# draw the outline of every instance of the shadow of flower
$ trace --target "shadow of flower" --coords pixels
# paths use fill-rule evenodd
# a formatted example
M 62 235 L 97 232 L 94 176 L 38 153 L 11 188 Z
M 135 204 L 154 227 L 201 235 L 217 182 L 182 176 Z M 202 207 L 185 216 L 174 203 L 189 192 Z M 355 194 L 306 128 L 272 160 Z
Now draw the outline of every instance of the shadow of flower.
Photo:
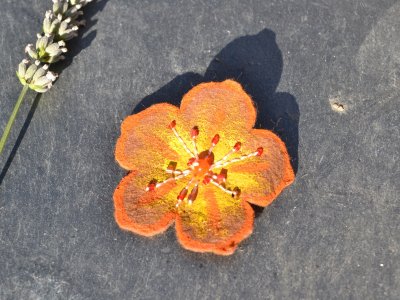
M 226 79 L 233 79 L 239 82 L 252 97 L 258 109 L 258 115 L 255 127 L 274 131 L 285 142 L 290 156 L 293 169 L 297 174 L 298 162 L 298 127 L 300 114 L 298 105 L 294 96 L 284 92 L 276 92 L 281 76 L 283 68 L 282 54 L 276 42 L 275 32 L 265 29 L 255 35 L 244 36 L 236 39 L 226 46 L 214 57 L 203 76 L 190 72 L 178 76 L 154 93 L 144 98 L 134 109 L 132 113 L 137 113 L 154 104 L 167 101 L 172 104 L 179 105 L 183 96 L 194 86 L 202 82 L 217 81 L 222 81 Z

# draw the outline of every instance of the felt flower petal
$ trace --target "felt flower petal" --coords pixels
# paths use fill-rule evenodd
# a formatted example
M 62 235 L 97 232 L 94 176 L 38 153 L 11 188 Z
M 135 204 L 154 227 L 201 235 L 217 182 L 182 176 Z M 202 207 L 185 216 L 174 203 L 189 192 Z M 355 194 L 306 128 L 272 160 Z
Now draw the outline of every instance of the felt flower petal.
M 114 193 L 115 218 L 119 226 L 123 229 L 128 230 L 146 236 L 151 236 L 165 231 L 173 222 L 175 218 L 176 212 L 175 206 L 176 202 L 176 195 L 182 187 L 174 182 L 169 183 L 164 185 L 155 191 L 147 192 L 145 189 L 149 180 L 148 176 L 133 171 L 122 179 Z
M 256 110 L 250 96 L 245 92 L 240 84 L 231 80 L 227 80 L 222 82 L 211 82 L 199 84 L 193 88 L 183 97 L 180 109 L 183 122 L 189 124 L 198 126 L 200 129 L 200 134 L 198 138 L 198 144 L 200 149 L 208 149 L 212 138 L 216 134 L 220 134 L 221 138 L 217 148 L 215 148 L 214 153 L 217 158 L 221 156 L 235 144 L 237 136 L 243 132 L 249 130 L 254 126 L 256 118 Z
M 269 205 L 282 191 L 286 187 L 294 181 L 295 176 L 290 163 L 290 159 L 285 145 L 278 136 L 268 130 L 252 129 L 242 148 L 244 152 L 253 150 L 261 146 L 264 150 L 262 155 L 242 162 L 235 163 L 229 166 L 228 183 L 233 186 L 239 186 L 242 192 L 240 197 L 244 200 L 262 207 Z
M 247 202 L 240 199 L 235 199 L 220 190 L 214 186 L 202 189 L 198 199 L 191 205 L 186 205 L 181 208 L 176 219 L 176 230 L 178 239 L 182 246 L 187 249 L 198 252 L 211 252 L 222 255 L 229 255 L 234 252 L 240 242 L 251 234 L 253 227 L 254 211 Z
M 168 127 L 171 121 L 179 119 L 179 109 L 175 106 L 165 103 L 154 105 L 139 113 L 127 117 L 123 122 L 121 126 L 121 135 L 116 144 L 115 155 L 116 159 L 121 166 L 128 170 L 137 170 L 142 172 L 146 171 L 150 174 L 156 168 L 163 168 L 167 167 L 170 161 L 178 162 L 181 166 L 186 164 L 187 160 L 182 160 L 181 150 L 181 146 L 173 135 L 172 131 Z

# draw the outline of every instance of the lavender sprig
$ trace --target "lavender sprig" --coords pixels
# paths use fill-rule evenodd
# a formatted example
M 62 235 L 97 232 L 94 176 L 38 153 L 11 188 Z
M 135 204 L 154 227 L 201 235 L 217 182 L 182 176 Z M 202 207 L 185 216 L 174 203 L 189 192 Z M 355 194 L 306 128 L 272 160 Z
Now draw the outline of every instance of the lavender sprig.
M 17 75 L 21 83 L 29 86 L 29 88 L 39 93 L 43 93 L 47 91 L 52 87 L 52 83 L 56 80 L 57 75 L 48 70 L 48 64 L 52 64 L 61 60 L 65 59 L 64 54 L 68 51 L 66 45 L 66 41 L 78 36 L 78 27 L 84 25 L 84 20 L 79 20 L 83 13 L 80 9 L 93 0 L 53 0 L 53 5 L 52 10 L 46 11 L 42 28 L 43 32 L 37 35 L 37 40 L 35 46 L 32 44 L 28 44 L 25 49 L 26 54 L 30 57 L 31 60 L 24 59 L 20 64 L 18 68 Z M 34 77 L 33 69 L 39 71 L 40 77 Z M 48 72 L 43 72 L 44 69 Z
M 86 5 L 94 0 L 52 0 L 53 6 L 51 10 L 46 11 L 42 27 L 42 33 L 37 35 L 37 39 L 35 44 L 28 44 L 25 48 L 25 52 L 28 56 L 28 59 L 24 58 L 18 66 L 17 75 L 23 87 L 6 126 L 0 141 L 0 155 L 3 150 L 21 104 L 29 88 L 38 93 L 45 93 L 51 88 L 58 75 L 48 70 L 50 65 L 61 60 L 66 59 L 64 55 L 67 51 L 66 41 L 78 36 L 79 27 L 85 25 L 85 21 L 81 19 L 83 12 L 80 10 Z

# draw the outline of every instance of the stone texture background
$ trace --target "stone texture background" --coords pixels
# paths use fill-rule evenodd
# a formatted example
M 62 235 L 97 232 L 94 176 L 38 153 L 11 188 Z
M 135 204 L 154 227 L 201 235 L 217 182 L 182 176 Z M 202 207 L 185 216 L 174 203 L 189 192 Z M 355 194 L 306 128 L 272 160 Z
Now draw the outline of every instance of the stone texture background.
M 399 163 L 400 119 L 400 2 L 395 0 L 315 1 L 300 0 L 202 1 L 99 0 L 85 10 L 90 22 L 80 38 L 71 42 L 70 59 L 59 67 L 62 73 L 54 88 L 38 99 L 31 92 L 21 110 L 4 155 L 0 159 L 0 299 L 381 299 L 400 299 L 400 167 Z M 113 151 L 122 118 L 155 102 L 168 101 L 178 104 L 182 95 L 196 82 L 237 78 L 254 98 L 259 108 L 258 127 L 274 129 L 287 143 L 298 178 L 273 204 L 258 214 L 253 235 L 242 244 L 236 254 L 230 257 L 194 254 L 178 246 L 173 229 L 153 239 L 145 239 L 120 230 L 113 220 L 113 190 L 125 173 L 114 161 Z M 23 49 L 40 29 L 42 18 L 51 1 L 27 0 L 2 0 L 0 15 L 0 127 L 4 127 L 20 89 L 15 70 L 23 55 Z M 344 105 L 345 113 L 339 113 L 330 107 L 336 103 Z

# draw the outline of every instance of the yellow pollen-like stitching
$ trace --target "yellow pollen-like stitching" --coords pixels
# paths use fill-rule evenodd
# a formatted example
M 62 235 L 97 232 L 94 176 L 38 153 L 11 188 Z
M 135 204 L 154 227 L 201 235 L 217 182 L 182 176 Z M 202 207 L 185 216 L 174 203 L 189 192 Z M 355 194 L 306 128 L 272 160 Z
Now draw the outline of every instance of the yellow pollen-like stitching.
M 149 186 L 145 189 L 148 191 L 158 188 L 169 182 L 176 181 L 192 174 L 192 177 L 185 187 L 181 191 L 177 197 L 176 207 L 178 207 L 186 198 L 189 205 L 196 199 L 199 187 L 199 179 L 197 174 L 196 168 L 200 166 L 199 154 L 196 141 L 199 131 L 198 127 L 196 126 L 192 128 L 191 133 L 192 141 L 194 149 L 194 154 L 189 148 L 185 142 L 181 137 L 175 128 L 176 126 L 176 121 L 174 120 L 170 123 L 169 127 L 185 150 L 191 157 L 189 161 L 190 168 L 185 170 L 175 170 L 175 166 L 169 165 L 165 172 L 173 176 L 159 183 L 154 182 L 150 182 Z M 214 163 L 207 169 L 208 173 L 204 172 L 204 176 L 203 183 L 206 184 L 210 182 L 226 193 L 227 193 L 233 197 L 239 196 L 241 190 L 237 187 L 233 190 L 227 189 L 224 183 L 226 180 L 226 174 L 222 182 L 219 179 L 219 175 L 209 171 L 216 168 L 222 168 L 233 163 L 242 161 L 255 156 L 261 156 L 263 149 L 262 147 L 258 148 L 257 151 L 229 160 L 228 161 L 229 156 L 236 152 L 240 151 L 241 147 L 241 142 L 236 142 L 233 148 L 220 160 Z M 210 156 L 214 148 L 219 142 L 220 137 L 217 133 L 213 138 L 206 158 Z M 194 186 L 188 196 L 189 189 L 194 182 Z

